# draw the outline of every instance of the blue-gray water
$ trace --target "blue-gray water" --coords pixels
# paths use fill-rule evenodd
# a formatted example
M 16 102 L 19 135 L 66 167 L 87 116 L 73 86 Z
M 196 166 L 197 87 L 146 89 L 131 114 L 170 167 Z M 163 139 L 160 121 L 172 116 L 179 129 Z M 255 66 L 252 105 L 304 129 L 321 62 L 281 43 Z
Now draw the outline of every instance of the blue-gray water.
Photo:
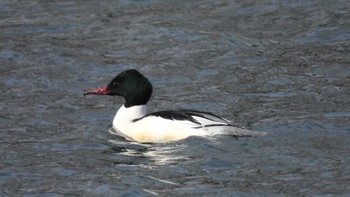
M 12 1 L 0 0 L 0 9 L 0 196 L 283 196 L 350 196 L 350 2 L 346 0 L 332 1 L 328 0 L 292 1 L 283 0 L 217 1 L 160 1 L 153 0 L 89 1 L 69 0 L 47 1 Z M 123 139 L 108 132 L 116 110 L 124 101 L 120 98 L 101 96 L 82 97 L 84 90 L 103 86 L 118 73 L 129 68 L 136 68 L 149 78 L 154 86 L 154 94 L 149 104 L 151 110 L 186 108 L 211 111 L 250 129 L 269 132 L 266 137 L 233 139 L 226 137 L 206 138 L 192 137 L 177 142 L 158 144 L 141 144 Z

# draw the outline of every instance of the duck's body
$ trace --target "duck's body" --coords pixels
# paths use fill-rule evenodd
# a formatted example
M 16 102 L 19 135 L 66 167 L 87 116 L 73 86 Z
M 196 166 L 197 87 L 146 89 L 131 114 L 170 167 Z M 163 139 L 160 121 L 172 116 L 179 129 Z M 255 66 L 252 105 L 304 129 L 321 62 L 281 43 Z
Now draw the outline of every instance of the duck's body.
M 150 142 L 171 141 L 186 138 L 191 135 L 205 135 L 205 132 L 202 130 L 193 128 L 193 123 L 183 120 L 170 119 L 160 116 L 156 113 L 152 114 L 146 114 L 146 105 L 135 106 L 127 108 L 123 105 L 117 112 L 114 118 L 113 123 L 113 127 L 124 134 L 133 139 L 142 142 Z
M 136 70 L 128 70 L 121 73 L 111 81 L 109 85 L 98 90 L 85 92 L 85 94 L 116 95 L 124 97 L 126 101 L 124 105 L 118 110 L 113 120 L 113 128 L 130 138 L 137 141 L 144 142 L 163 142 L 183 139 L 192 136 L 204 136 L 220 134 L 228 134 L 239 137 L 240 136 L 246 136 L 259 135 L 262 133 L 247 130 L 235 126 L 229 121 L 216 115 L 210 113 L 193 110 L 173 110 L 156 112 L 148 114 L 146 105 L 152 93 L 152 86 L 148 79 L 146 78 Z
M 219 134 L 228 134 L 237 135 L 236 130 L 244 130 L 234 126 L 228 121 L 215 115 L 205 112 L 190 110 L 177 110 L 161 111 L 147 114 L 146 105 L 140 105 L 126 108 L 124 105 L 117 111 L 113 121 L 113 128 L 135 140 L 142 142 L 151 142 L 170 141 L 182 139 L 192 136 L 203 136 Z M 228 132 L 232 130 L 232 133 Z

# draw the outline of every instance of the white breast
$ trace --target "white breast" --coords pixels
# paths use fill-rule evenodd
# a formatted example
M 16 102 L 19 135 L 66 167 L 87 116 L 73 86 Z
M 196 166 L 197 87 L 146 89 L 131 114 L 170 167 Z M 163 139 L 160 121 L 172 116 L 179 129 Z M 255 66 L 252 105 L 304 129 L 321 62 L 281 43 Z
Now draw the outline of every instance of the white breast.
M 123 105 L 117 112 L 113 120 L 113 127 L 121 132 L 125 134 L 127 134 L 127 131 L 134 119 L 140 118 L 146 115 L 147 109 L 148 108 L 144 105 L 141 105 L 129 107 L 127 108 Z

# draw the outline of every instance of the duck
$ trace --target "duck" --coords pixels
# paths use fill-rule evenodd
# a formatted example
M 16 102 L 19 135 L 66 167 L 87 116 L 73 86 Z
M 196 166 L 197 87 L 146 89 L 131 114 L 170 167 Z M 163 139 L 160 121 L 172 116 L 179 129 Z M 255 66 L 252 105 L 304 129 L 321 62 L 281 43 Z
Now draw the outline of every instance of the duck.
M 105 86 L 96 90 L 85 91 L 83 96 L 90 95 L 106 95 L 123 97 L 126 101 L 117 111 L 112 124 L 114 129 L 122 134 L 131 140 L 147 143 L 158 142 L 167 142 L 185 139 L 191 136 L 201 136 L 230 135 L 234 137 L 247 137 L 260 135 L 264 133 L 255 131 L 251 131 L 238 126 L 226 119 L 212 113 L 196 110 L 181 109 L 161 111 L 147 113 L 147 104 L 151 97 L 153 89 L 151 82 L 145 76 L 135 69 L 129 69 L 120 73 Z

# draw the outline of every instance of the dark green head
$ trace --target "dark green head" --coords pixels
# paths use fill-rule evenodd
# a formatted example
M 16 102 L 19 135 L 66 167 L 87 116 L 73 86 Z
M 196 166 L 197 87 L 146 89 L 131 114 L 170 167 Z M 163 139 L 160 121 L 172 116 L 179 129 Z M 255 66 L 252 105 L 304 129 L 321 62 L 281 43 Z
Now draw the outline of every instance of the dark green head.
M 132 68 L 131 70 L 127 70 L 119 74 L 105 87 L 97 90 L 84 92 L 84 95 L 91 94 L 102 95 L 121 96 L 125 98 L 125 107 L 129 107 L 137 105 L 145 105 L 149 100 L 151 96 L 152 92 L 152 86 L 149 80 L 136 70 Z

